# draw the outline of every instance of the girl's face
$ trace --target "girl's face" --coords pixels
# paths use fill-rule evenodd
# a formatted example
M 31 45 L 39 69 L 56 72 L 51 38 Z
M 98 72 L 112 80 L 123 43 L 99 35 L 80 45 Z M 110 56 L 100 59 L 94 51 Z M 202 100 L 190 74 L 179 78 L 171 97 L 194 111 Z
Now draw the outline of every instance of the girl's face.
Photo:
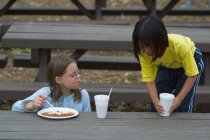
M 62 86 L 63 87 L 67 89 L 78 89 L 80 85 L 80 73 L 79 71 L 76 63 L 71 63 L 67 68 L 65 74 L 64 72 L 63 76 L 59 77 L 58 76 L 55 78 L 56 82 Z
M 148 56 L 152 56 L 152 51 L 150 47 L 143 47 L 142 51 L 143 51 L 144 54 L 145 52 Z
M 152 56 L 152 51 L 151 47 L 147 46 L 143 43 L 139 42 L 139 47 L 141 47 L 140 51 L 141 50 L 144 54 L 145 52 L 148 56 Z

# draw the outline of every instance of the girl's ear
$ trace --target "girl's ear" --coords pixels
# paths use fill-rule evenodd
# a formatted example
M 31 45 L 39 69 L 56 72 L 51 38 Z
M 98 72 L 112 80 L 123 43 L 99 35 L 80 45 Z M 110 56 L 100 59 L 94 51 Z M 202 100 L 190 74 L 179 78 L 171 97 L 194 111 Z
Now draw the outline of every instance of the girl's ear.
M 62 81 L 61 77 L 56 76 L 55 78 L 55 82 L 60 85 L 62 82 Z

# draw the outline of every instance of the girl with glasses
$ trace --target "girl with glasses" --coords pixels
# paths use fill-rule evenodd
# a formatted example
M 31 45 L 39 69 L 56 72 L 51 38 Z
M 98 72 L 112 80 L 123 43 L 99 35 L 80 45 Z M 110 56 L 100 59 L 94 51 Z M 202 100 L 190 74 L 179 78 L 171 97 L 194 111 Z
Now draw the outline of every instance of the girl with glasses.
M 90 100 L 88 92 L 84 89 L 80 89 L 80 72 L 78 69 L 76 62 L 68 56 L 57 56 L 57 57 L 51 60 L 48 65 L 46 81 L 47 81 L 49 86 L 40 89 L 30 96 L 25 99 L 15 102 L 12 107 L 12 111 L 27 112 L 35 112 L 41 109 L 47 108 L 51 107 L 47 104 L 46 100 L 51 103 L 54 107 L 66 107 L 74 109 L 80 112 L 89 112 L 91 111 Z

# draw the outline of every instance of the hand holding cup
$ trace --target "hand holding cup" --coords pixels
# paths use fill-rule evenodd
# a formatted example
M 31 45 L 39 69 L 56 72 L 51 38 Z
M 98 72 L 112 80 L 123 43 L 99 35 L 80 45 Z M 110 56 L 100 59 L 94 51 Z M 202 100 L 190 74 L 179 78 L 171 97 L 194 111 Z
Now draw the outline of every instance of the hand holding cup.
M 172 104 L 174 99 L 174 95 L 169 93 L 161 93 L 160 96 L 160 102 L 164 109 L 164 112 L 160 115 L 162 116 L 166 116 L 164 117 L 170 116 L 170 108 Z

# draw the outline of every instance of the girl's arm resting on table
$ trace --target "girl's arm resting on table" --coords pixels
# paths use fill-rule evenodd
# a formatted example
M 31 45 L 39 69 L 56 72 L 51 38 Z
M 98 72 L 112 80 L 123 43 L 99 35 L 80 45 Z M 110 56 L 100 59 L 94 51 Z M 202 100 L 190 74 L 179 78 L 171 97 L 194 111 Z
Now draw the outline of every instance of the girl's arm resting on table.
M 158 95 L 156 86 L 154 82 L 146 82 L 147 90 L 148 88 L 149 95 L 156 109 L 160 115 L 161 115 L 164 110 L 163 109 L 162 104 L 161 106 L 160 101 Z
M 44 104 L 46 97 L 42 95 L 37 95 L 39 96 L 36 96 L 34 100 L 25 104 L 24 108 L 26 109 L 24 110 L 34 110 L 39 108 Z
M 42 93 L 41 97 L 42 96 L 48 97 L 47 96 L 49 95 L 47 94 L 51 92 L 50 91 L 49 87 L 44 87 L 42 88 L 30 96 L 23 100 L 20 100 L 14 103 L 12 107 L 12 111 L 27 112 L 35 112 L 39 109 L 38 108 L 37 106 L 33 106 L 35 105 L 31 103 L 34 102 L 38 96 Z M 42 99 L 42 101 L 46 101 L 44 100 Z M 39 101 L 38 105 L 40 103 Z
M 25 112 L 35 112 L 39 109 L 37 108 L 33 107 L 33 102 L 35 101 L 31 100 L 20 100 L 16 102 L 15 102 L 12 107 L 12 111 Z
M 36 109 L 33 104 L 34 104 L 32 100 L 31 102 L 29 102 L 25 103 L 24 108 L 24 110 L 32 110 Z
M 22 100 L 18 101 L 12 106 L 12 110 L 14 111 L 25 112 L 36 112 L 38 109 L 39 108 L 44 104 L 46 97 L 42 95 L 37 95 L 34 100 Z
M 25 108 L 25 104 L 30 103 L 28 102 L 33 102 L 33 100 L 20 100 L 16 102 L 13 104 L 11 111 L 12 109 L 12 111 L 25 112 L 34 112 L 37 110 L 26 110 Z
M 197 75 L 193 76 L 191 76 L 187 77 L 182 89 L 181 89 L 180 93 L 176 96 L 173 102 L 171 107 L 170 112 L 173 112 L 178 106 L 179 108 L 179 106 L 183 100 L 190 90 L 194 84 L 197 77 Z

